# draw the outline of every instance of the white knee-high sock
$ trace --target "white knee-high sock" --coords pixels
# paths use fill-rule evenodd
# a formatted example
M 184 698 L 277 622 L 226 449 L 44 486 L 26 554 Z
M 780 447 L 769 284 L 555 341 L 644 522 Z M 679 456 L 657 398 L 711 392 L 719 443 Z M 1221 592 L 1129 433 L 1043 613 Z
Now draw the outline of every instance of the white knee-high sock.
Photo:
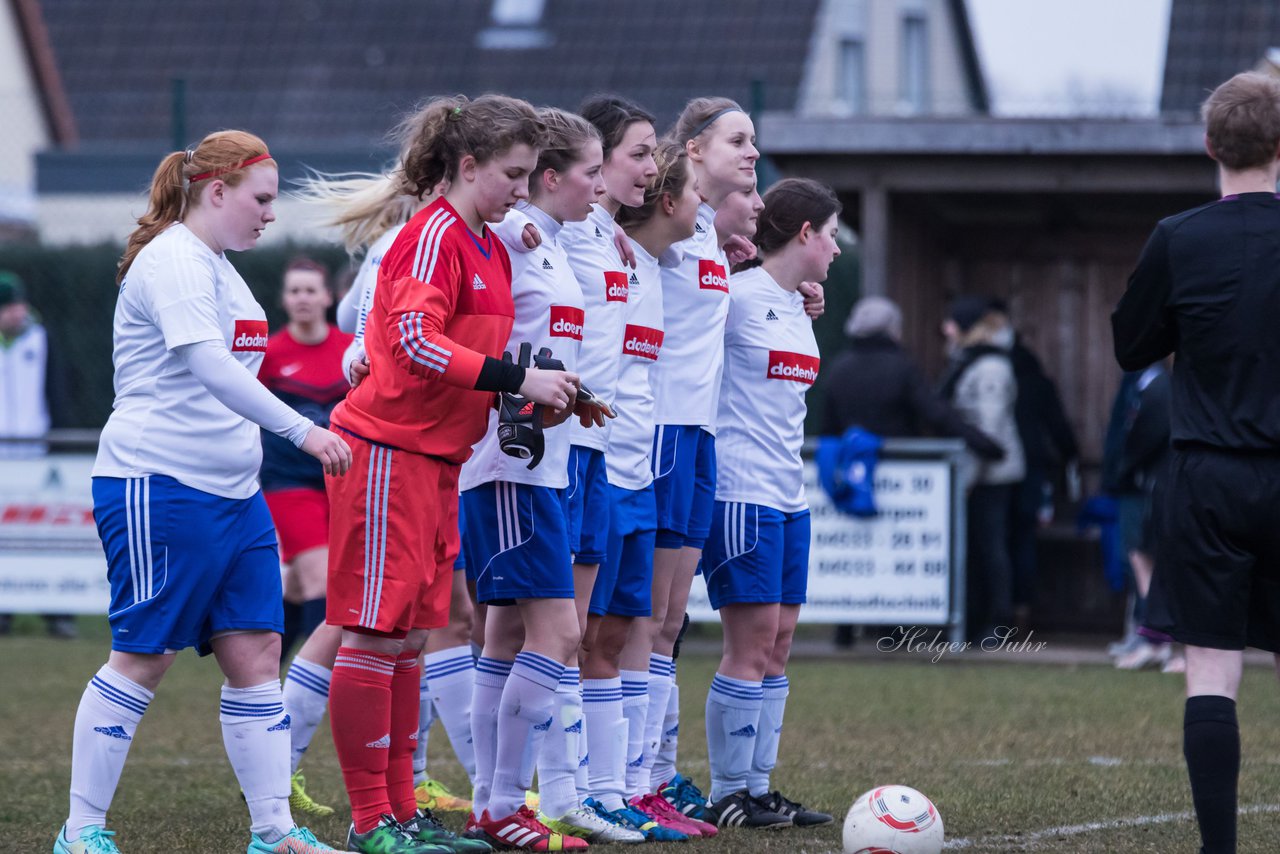
M 541 810 L 548 816 L 559 818 L 580 804 L 575 780 L 580 758 L 580 745 L 582 730 L 582 706 L 580 672 L 577 667 L 566 667 L 555 690 L 551 729 L 547 733 L 538 756 L 537 770 Z
M 762 683 L 731 678 L 716 673 L 709 691 L 706 706 L 706 725 L 709 763 L 711 771 L 711 788 L 709 798 L 714 802 L 745 788 L 754 753 L 763 697 Z
M 763 796 L 770 792 L 770 775 L 776 765 L 786 703 L 789 692 L 789 680 L 783 675 L 766 676 L 763 682 L 763 697 L 757 737 L 750 772 L 748 776 L 748 788 L 753 796 Z
M 493 783 L 497 753 L 497 730 L 498 708 L 514 662 L 482 657 L 476 661 L 472 707 L 472 729 L 476 771 L 473 789 L 473 814 L 478 820 L 488 807 Z
M 270 842 L 288 833 L 293 827 L 288 801 L 289 793 L 290 722 L 284 714 L 281 686 L 276 680 L 255 686 L 237 689 L 224 684 L 221 693 L 220 719 L 225 749 L 248 805 L 251 819 L 251 830 Z
M 676 664 L 672 661 L 670 667 L 670 691 L 666 708 L 662 720 L 659 748 L 651 775 L 651 785 L 654 791 L 659 791 L 661 786 L 671 781 L 676 775 L 676 764 L 679 740 L 679 687 L 676 677 Z
M 656 791 L 653 773 L 662 736 L 663 727 L 672 685 L 670 674 L 671 661 L 670 657 L 651 653 L 648 692 L 648 700 L 638 784 L 642 794 Z
M 588 742 L 588 787 L 590 795 L 612 812 L 624 806 L 627 723 L 622 711 L 623 700 L 621 678 L 615 677 L 610 679 L 588 679 L 583 681 L 583 706 Z
M 419 685 L 419 719 L 417 741 L 413 757 L 414 786 L 420 785 L 428 779 L 428 763 L 427 752 L 429 737 L 429 732 L 436 718 L 433 702 L 430 694 L 427 672 L 425 666 L 420 676 Z
M 475 680 L 475 661 L 472 657 L 470 644 L 428 654 L 424 660 L 424 675 L 429 681 L 431 698 L 436 716 L 441 720 L 456 756 L 474 785 L 476 766 L 471 714 Z
M 290 765 L 291 772 L 296 772 L 327 709 L 331 669 L 295 656 L 286 675 L 283 690 L 284 710 L 290 721 L 289 729 L 291 750 Z
M 553 725 L 554 698 L 565 666 L 553 659 L 533 652 L 523 651 L 517 655 L 500 702 L 497 728 L 498 748 L 493 785 L 489 800 L 492 817 L 502 817 L 514 813 L 525 802 L 525 791 L 531 786 L 538 756 L 547 733 Z
M 75 842 L 84 826 L 105 826 L 105 817 L 111 803 L 137 727 L 154 696 L 152 692 L 113 670 L 105 664 L 86 686 L 79 705 L 74 725 L 69 817 L 66 824 L 66 839 Z
M 643 759 L 647 712 L 649 705 L 649 671 L 622 670 L 621 674 L 623 693 L 623 715 L 627 722 L 628 732 L 625 778 L 625 797 L 629 800 L 641 794 L 647 789 L 648 780 L 645 776 L 642 783 Z

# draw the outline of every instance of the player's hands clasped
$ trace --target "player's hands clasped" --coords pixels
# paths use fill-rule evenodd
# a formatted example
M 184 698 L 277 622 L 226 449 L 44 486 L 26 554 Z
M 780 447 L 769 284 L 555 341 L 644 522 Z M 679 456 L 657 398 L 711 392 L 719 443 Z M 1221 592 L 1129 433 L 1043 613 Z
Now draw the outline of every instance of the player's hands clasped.
M 326 475 L 335 476 L 343 476 L 349 469 L 352 462 L 352 453 L 350 447 L 341 437 L 323 427 L 313 426 L 302 443 L 301 449 L 321 462 Z

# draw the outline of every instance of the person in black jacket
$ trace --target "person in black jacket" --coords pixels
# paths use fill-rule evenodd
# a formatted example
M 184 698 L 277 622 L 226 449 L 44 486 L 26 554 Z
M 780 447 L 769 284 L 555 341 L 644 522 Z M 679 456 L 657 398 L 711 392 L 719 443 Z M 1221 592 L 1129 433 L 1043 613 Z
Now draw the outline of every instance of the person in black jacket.
M 1204 853 L 1236 852 L 1238 779 L 1241 753 L 1235 699 L 1241 678 L 1244 646 L 1254 646 L 1280 655 L 1280 528 L 1275 515 L 1280 502 L 1280 260 L 1280 200 L 1276 193 L 1280 161 L 1280 79 L 1244 72 L 1218 87 L 1204 104 L 1206 150 L 1217 163 L 1222 199 L 1160 221 L 1151 235 L 1112 318 L 1116 359 L 1124 370 L 1136 370 L 1175 353 L 1172 381 L 1172 444 L 1147 624 L 1186 644 L 1187 680 L 1183 746 Z
M 897 305 L 885 297 L 869 296 L 858 300 L 844 328 L 851 344 L 823 372 L 829 377 L 825 389 L 823 435 L 841 436 L 849 427 L 858 426 L 881 437 L 914 437 L 929 435 L 961 438 L 974 453 L 985 459 L 998 460 L 1004 456 L 1001 447 L 975 427 L 968 424 L 928 383 L 912 358 L 901 346 L 902 315 Z

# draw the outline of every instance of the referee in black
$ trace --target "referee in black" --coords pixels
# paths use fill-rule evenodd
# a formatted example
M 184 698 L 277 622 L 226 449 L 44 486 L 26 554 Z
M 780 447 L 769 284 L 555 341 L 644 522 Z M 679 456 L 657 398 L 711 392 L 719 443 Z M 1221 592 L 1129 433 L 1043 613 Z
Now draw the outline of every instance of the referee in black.
M 1148 625 L 1186 644 L 1187 682 L 1183 744 L 1204 854 L 1235 854 L 1240 745 L 1235 703 L 1246 645 L 1280 654 L 1280 200 L 1276 195 L 1280 132 L 1280 80 L 1245 72 L 1220 85 L 1203 105 L 1207 152 L 1218 164 L 1222 199 L 1159 221 L 1112 316 L 1115 353 L 1122 368 L 1135 371 L 1174 353 L 1172 431 L 1173 452 L 1159 519 L 1159 538 Z

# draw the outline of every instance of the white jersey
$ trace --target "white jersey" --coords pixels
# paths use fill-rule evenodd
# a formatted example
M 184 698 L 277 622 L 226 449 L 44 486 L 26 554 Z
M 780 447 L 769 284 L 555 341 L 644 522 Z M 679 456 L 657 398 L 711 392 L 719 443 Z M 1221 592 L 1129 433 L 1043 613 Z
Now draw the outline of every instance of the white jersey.
M 620 259 L 614 240 L 614 221 L 612 215 L 597 203 L 585 221 L 566 223 L 559 237 L 560 245 L 567 254 L 582 294 L 587 322 L 580 353 L 580 380 L 597 396 L 609 404 L 613 404 L 620 367 L 618 358 L 631 275 Z M 568 424 L 572 444 L 604 451 L 607 443 L 607 431 L 596 428 L 583 428 L 574 418 Z
M 566 255 L 556 240 L 562 226 L 537 207 L 524 204 L 509 213 L 501 224 L 490 227 L 508 247 L 520 245 L 524 226 L 532 221 L 542 235 L 542 244 L 532 251 L 510 250 L 514 320 L 511 334 L 505 349 L 516 359 L 521 342 L 530 342 L 534 355 L 544 346 L 572 372 L 580 362 L 579 348 L 585 334 L 583 297 Z M 461 468 L 459 486 L 463 491 L 488 482 L 501 481 L 564 489 L 568 485 L 569 433 L 565 424 L 544 431 L 545 452 L 541 463 L 533 469 L 527 468 L 527 462 L 503 453 L 497 438 L 498 413 L 490 412 L 488 431 L 473 447 L 473 455 Z
M 37 323 L 32 322 L 7 345 L 0 340 L 0 435 L 7 438 L 30 437 L 42 437 L 50 428 L 50 419 L 46 396 L 48 342 L 45 328 Z M 47 449 L 43 442 L 25 443 L 0 443 L 0 459 L 13 459 L 43 456 Z
M 617 418 L 610 422 L 605 462 L 608 482 L 621 488 L 637 490 L 647 487 L 654 480 L 650 462 L 653 448 L 655 396 L 652 379 L 664 341 L 664 319 L 661 265 L 640 244 L 630 241 L 637 260 L 633 280 L 629 285 L 628 301 L 621 347 L 621 366 L 615 399 Z M 663 263 L 674 263 L 664 257 Z
M 114 404 L 112 413 L 101 434 L 93 476 L 128 478 L 156 474 L 167 475 L 190 487 L 227 498 L 244 499 L 255 494 L 262 454 L 259 427 L 218 402 L 172 351 L 179 346 L 207 341 L 223 341 L 233 357 L 256 377 L 267 346 L 268 328 L 265 313 L 240 275 L 224 255 L 216 254 L 184 225 L 176 222 L 145 246 L 135 258 L 119 290 L 113 321 Z
M 683 254 L 679 266 L 663 270 L 665 331 L 664 354 L 655 372 L 654 385 L 657 398 L 656 423 L 664 425 L 697 425 L 715 431 L 716 402 L 723 366 L 723 341 L 730 291 L 727 257 L 721 249 L 714 225 L 715 210 L 703 203 L 699 209 L 693 236 L 672 247 Z
M 785 291 L 761 266 L 733 276 L 724 344 L 724 368 L 717 419 L 717 501 L 762 504 L 788 513 L 807 509 L 801 455 L 806 411 L 805 395 L 817 377 L 820 362 L 818 346 L 800 294 Z
M 369 247 L 361 264 L 351 288 L 339 304 L 337 318 L 339 328 L 354 335 L 342 357 L 342 372 L 347 375 L 347 364 L 365 358 L 364 337 L 367 319 L 373 303 L 382 258 L 392 245 L 405 225 L 401 224 L 391 228 Z

